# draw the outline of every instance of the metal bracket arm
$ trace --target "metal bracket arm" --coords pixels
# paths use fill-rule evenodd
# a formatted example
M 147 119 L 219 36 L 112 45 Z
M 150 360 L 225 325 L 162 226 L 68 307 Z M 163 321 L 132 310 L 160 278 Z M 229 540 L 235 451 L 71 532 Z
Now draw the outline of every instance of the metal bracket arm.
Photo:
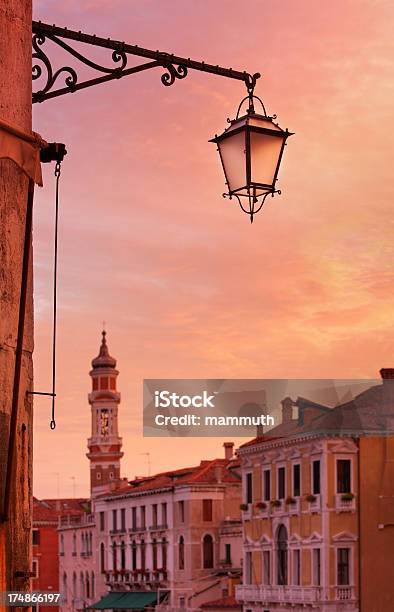
M 195 70 L 242 81 L 246 84 L 248 92 L 253 91 L 257 80 L 260 77 L 259 73 L 252 74 L 202 62 L 163 52 L 150 50 L 123 42 L 75 31 L 69 29 L 43 23 L 39 21 L 33 21 L 32 28 L 33 64 L 32 75 L 33 81 L 42 78 L 45 82 L 41 88 L 33 93 L 33 103 L 42 102 L 48 99 L 69 93 L 95 85 L 157 67 L 163 67 L 166 71 L 161 77 L 162 83 L 166 86 L 170 86 L 178 79 L 186 78 L 189 69 Z M 64 66 L 54 71 L 49 57 L 43 48 L 47 40 L 60 47 L 80 62 L 103 75 L 93 78 L 79 81 L 76 69 L 70 66 Z M 68 44 L 67 40 L 112 50 L 111 58 L 113 63 L 110 67 L 99 65 Z M 152 61 L 135 66 L 128 67 L 129 56 L 141 57 Z M 60 76 L 64 76 L 64 86 L 56 89 L 55 85 Z

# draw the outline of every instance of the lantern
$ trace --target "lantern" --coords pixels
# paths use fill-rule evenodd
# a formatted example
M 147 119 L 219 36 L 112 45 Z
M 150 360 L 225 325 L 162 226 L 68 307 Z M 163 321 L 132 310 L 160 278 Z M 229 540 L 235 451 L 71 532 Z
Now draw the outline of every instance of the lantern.
M 228 120 L 230 125 L 220 136 L 216 136 L 210 142 L 216 142 L 229 192 L 223 196 L 236 197 L 243 211 L 250 215 L 251 222 L 253 222 L 253 217 L 262 207 L 266 198 L 269 194 L 280 193 L 275 186 L 282 157 L 287 138 L 292 134 L 287 129 L 283 130 L 274 120 L 276 116 L 271 117 L 267 115 L 262 101 L 253 94 L 241 100 L 235 120 Z M 254 109 L 254 98 L 261 103 L 264 114 L 257 114 Z M 249 99 L 249 107 L 245 115 L 239 117 L 242 104 Z

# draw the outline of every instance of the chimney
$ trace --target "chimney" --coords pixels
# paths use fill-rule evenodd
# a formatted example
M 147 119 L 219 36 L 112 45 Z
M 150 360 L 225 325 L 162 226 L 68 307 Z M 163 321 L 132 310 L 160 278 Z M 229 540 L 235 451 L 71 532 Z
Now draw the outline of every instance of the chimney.
M 383 401 L 386 403 L 394 403 L 394 368 L 382 368 L 380 371 L 383 383 Z
M 223 466 L 221 465 L 216 465 L 215 468 L 215 478 L 218 484 L 219 482 L 219 485 L 222 481 L 223 475 Z
M 287 397 L 281 401 L 282 407 L 282 423 L 287 423 L 291 421 L 292 421 L 293 413 L 293 400 L 289 397 Z
M 225 459 L 228 461 L 230 461 L 233 457 L 234 442 L 224 442 L 223 446 L 225 450 Z
M 263 437 L 264 433 L 264 426 L 260 424 L 260 425 L 257 426 L 256 431 L 256 437 L 258 438 Z

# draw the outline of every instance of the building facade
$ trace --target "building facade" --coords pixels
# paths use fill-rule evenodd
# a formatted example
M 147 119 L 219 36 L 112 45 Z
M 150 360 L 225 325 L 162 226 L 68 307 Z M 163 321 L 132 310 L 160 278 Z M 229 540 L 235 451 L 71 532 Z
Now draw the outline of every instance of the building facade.
M 198 466 L 181 469 L 131 481 L 95 501 L 96 523 L 99 527 L 97 536 L 101 563 L 100 571 L 105 574 L 109 590 L 125 592 L 153 592 L 157 594 L 158 610 L 197 610 L 202 602 L 221 597 L 228 592 L 228 574 L 239 577 L 241 569 L 241 526 L 240 517 L 241 485 L 239 463 L 232 457 L 232 444 L 226 444 L 225 458 L 201 462 Z
M 388 555 L 394 544 L 394 484 L 392 462 L 394 450 L 393 424 L 394 408 L 390 371 L 382 369 L 383 383 L 369 389 L 350 402 L 333 408 L 316 404 L 300 398 L 294 402 L 288 397 L 282 403 L 282 423 L 264 435 L 243 445 L 239 450 L 243 479 L 243 584 L 237 587 L 237 596 L 245 612 L 270 611 L 311 608 L 322 611 L 347 611 L 390 612 L 394 598 L 394 585 L 382 551 Z

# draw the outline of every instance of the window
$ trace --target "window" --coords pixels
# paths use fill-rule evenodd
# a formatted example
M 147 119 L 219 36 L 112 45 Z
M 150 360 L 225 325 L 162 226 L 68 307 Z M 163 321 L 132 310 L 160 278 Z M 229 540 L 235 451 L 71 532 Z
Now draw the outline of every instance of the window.
M 183 500 L 178 502 L 179 517 L 179 521 L 182 523 L 186 522 L 185 521 L 185 504 Z
M 99 379 L 95 378 L 93 380 L 93 391 L 99 390 L 98 389 L 98 380 Z
M 337 460 L 337 493 L 351 493 L 351 460 L 347 459 Z
M 100 511 L 99 516 L 100 527 L 100 531 L 104 531 L 105 529 L 105 515 L 104 511 Z
M 121 568 L 123 571 L 126 567 L 126 549 L 125 544 L 123 541 L 121 544 Z
M 152 507 L 152 525 L 155 527 L 157 527 L 158 523 L 158 508 L 157 504 L 153 504 Z
M 161 504 L 162 521 L 162 525 L 167 525 L 167 502 L 166 504 L 165 502 Z
M 117 510 L 112 510 L 112 526 L 114 531 L 118 530 L 117 529 Z
M 67 590 L 68 592 L 67 583 L 67 575 L 64 571 L 63 576 L 63 593 L 64 601 L 67 601 Z
M 142 538 L 141 543 L 141 570 L 145 571 L 146 567 L 146 547 L 145 542 Z
M 77 577 L 75 572 L 73 572 L 73 597 L 74 599 L 77 598 Z
M 140 510 L 141 514 L 140 513 L 141 521 L 141 528 L 144 529 L 146 528 L 146 510 L 145 506 L 141 506 Z
M 95 576 L 93 571 L 92 570 L 91 577 L 91 597 L 94 598 L 95 596 Z
M 83 599 L 85 596 L 84 579 L 83 573 L 81 571 L 80 576 L 80 597 Z
M 313 554 L 312 558 L 313 568 L 312 576 L 313 574 L 313 582 L 315 586 L 320 586 L 321 582 L 321 553 L 320 548 L 314 548 L 312 554 Z
M 123 541 L 120 547 L 120 569 L 126 569 L 126 547 L 124 542 Z
M 64 537 L 62 533 L 60 536 L 60 555 L 63 556 L 64 554 Z
M 158 540 L 154 539 L 152 541 L 152 548 L 153 570 L 155 570 L 158 568 L 158 564 L 157 545 L 157 541 Z
M 72 555 L 74 556 L 78 553 L 76 552 L 77 546 L 77 540 L 75 532 L 73 535 L 73 550 Z
M 285 469 L 285 467 L 279 467 L 278 470 L 278 499 L 284 499 L 286 494 L 285 479 L 286 474 Z
M 231 545 L 230 543 L 226 543 L 225 546 L 225 562 L 230 565 L 232 561 L 231 558 Z
M 312 466 L 312 493 L 316 495 L 321 493 L 320 492 L 320 460 L 314 460 Z
M 293 467 L 293 497 L 299 497 L 301 493 L 301 473 L 300 464 L 294 464 Z
M 105 390 L 109 389 L 108 388 L 108 377 L 100 377 L 100 389 Z
M 101 480 L 101 472 L 97 472 L 96 475 L 96 480 Z
M 33 529 L 32 534 L 32 544 L 35 545 L 39 545 L 40 543 L 40 531 L 37 529 Z
M 111 471 L 109 474 L 109 479 L 112 480 L 114 479 L 114 473 Z
M 110 379 L 110 389 L 112 390 L 116 390 L 116 379 L 112 377 Z
M 245 494 L 246 498 L 245 500 L 247 504 L 249 504 L 253 502 L 253 486 L 252 473 L 250 472 L 246 474 L 246 489 Z
M 299 586 L 301 583 L 301 566 L 300 568 L 301 559 L 300 550 L 296 548 L 293 552 L 293 585 Z
M 212 499 L 203 499 L 202 502 L 202 508 L 203 520 L 204 522 L 208 522 L 212 521 Z
M 134 542 L 133 540 L 131 549 L 132 553 L 132 570 L 136 570 L 137 568 L 137 545 L 135 541 Z
M 163 538 L 162 543 L 162 566 L 163 570 L 166 570 L 167 568 L 167 542 L 165 538 Z
M 185 608 L 185 603 L 186 601 L 184 596 L 180 596 L 179 599 L 179 607 L 181 608 Z
M 137 509 L 136 507 L 132 507 L 132 528 L 134 531 L 137 527 Z
M 271 565 L 270 552 L 270 550 L 263 551 L 263 584 L 266 585 L 270 585 L 271 583 Z
M 100 569 L 101 573 L 105 573 L 105 550 L 104 543 L 101 543 L 100 546 Z
M 38 578 L 39 574 L 38 572 L 39 572 L 38 560 L 33 560 L 32 563 L 32 568 L 33 578 Z
M 112 552 L 113 566 L 113 570 L 117 570 L 117 547 L 115 541 L 112 545 Z
M 349 570 L 350 562 L 349 564 L 350 558 L 350 548 L 338 548 L 337 553 L 337 583 L 339 586 L 346 585 L 350 585 L 350 574 Z
M 213 540 L 211 535 L 208 534 L 203 537 L 203 569 L 213 568 L 214 564 Z
M 180 536 L 179 540 L 178 551 L 178 564 L 179 570 L 184 570 L 185 568 L 184 543 L 184 537 Z
M 270 501 L 271 497 L 271 471 L 267 469 L 268 470 L 264 470 L 263 487 L 263 491 L 264 489 L 263 495 L 264 501 Z
M 251 584 L 252 582 L 252 553 L 248 550 L 245 554 L 245 584 Z
M 87 572 L 86 571 L 85 577 L 86 591 L 86 596 L 89 600 L 90 596 L 90 585 L 89 576 Z
M 288 585 L 287 559 L 288 555 L 288 548 L 287 543 L 288 539 L 287 534 L 287 530 L 284 525 L 280 525 L 277 532 L 277 585 Z
M 124 531 L 126 530 L 126 520 L 125 509 L 121 509 L 121 530 Z

